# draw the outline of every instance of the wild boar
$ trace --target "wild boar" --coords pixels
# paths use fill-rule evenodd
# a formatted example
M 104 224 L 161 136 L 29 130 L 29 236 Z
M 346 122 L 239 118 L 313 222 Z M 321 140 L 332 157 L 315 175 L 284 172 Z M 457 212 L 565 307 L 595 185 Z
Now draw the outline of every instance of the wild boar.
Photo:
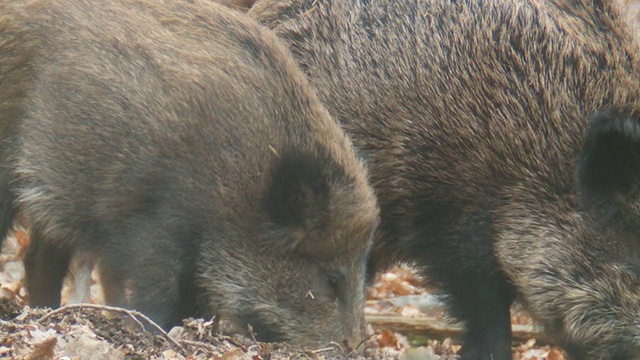
M 0 122 L 3 126 L 0 177 L 2 238 L 17 212 L 29 220 L 32 243 L 24 259 L 30 305 L 58 307 L 63 279 L 73 256 L 88 256 L 98 263 L 108 303 L 139 309 L 166 328 L 179 322 L 184 316 L 219 316 L 245 332 L 249 323 L 260 340 L 305 344 L 362 339 L 365 265 L 372 235 L 378 223 L 378 207 L 364 167 L 347 136 L 322 105 L 290 55 L 274 34 L 241 14 L 205 0 L 123 0 L 94 2 L 89 0 L 10 0 L 0 2 Z
M 575 359 L 640 359 L 640 170 L 640 113 L 640 50 L 637 25 L 621 2 L 601 0 L 474 0 L 432 0 L 412 1 L 366 0 L 260 0 L 248 13 L 276 31 L 287 44 L 332 115 L 339 120 L 367 161 L 381 210 L 381 223 L 370 258 L 372 273 L 395 261 L 413 261 L 448 296 L 451 313 L 467 326 L 462 351 L 464 359 L 511 359 L 510 305 L 518 297 L 547 331 Z

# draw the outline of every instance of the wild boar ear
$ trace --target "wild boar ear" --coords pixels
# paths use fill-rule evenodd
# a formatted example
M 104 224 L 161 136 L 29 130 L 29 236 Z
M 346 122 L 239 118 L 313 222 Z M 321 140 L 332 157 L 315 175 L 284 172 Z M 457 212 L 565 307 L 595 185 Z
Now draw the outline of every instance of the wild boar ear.
M 596 114 L 592 117 L 578 168 L 578 178 L 580 193 L 580 202 L 582 207 L 593 215 L 600 221 L 606 222 L 617 216 L 630 203 L 638 200 L 638 193 L 640 182 L 640 105 L 628 105 L 621 107 L 613 108 Z
M 304 154 L 283 154 L 272 172 L 271 182 L 263 203 L 272 223 L 279 229 L 284 231 L 283 246 L 289 250 L 301 246 L 305 240 L 328 225 L 329 219 L 330 194 L 333 178 L 331 171 L 336 171 L 340 168 L 328 159 L 314 155 Z

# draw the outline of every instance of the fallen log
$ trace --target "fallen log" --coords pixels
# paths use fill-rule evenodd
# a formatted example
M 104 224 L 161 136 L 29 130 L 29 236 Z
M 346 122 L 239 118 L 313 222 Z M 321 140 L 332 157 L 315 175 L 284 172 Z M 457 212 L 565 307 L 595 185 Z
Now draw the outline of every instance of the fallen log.
M 455 324 L 429 317 L 413 318 L 405 317 L 397 315 L 372 315 L 368 314 L 366 317 L 367 322 L 372 325 L 374 329 L 387 329 L 391 331 L 403 334 L 411 334 L 423 336 L 441 340 L 448 338 L 460 340 L 463 330 L 460 324 Z M 534 338 L 538 344 L 546 344 L 550 343 L 539 326 L 523 325 L 512 325 L 512 336 L 514 344 L 519 344 L 528 340 Z

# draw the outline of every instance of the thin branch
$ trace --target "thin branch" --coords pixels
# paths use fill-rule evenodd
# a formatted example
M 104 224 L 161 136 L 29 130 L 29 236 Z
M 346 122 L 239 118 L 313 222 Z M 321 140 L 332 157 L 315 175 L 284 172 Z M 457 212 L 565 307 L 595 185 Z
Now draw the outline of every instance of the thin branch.
M 365 320 L 376 329 L 388 329 L 394 332 L 409 334 L 419 334 L 443 339 L 448 338 L 460 339 L 463 334 L 463 328 L 458 324 L 453 324 L 432 318 L 410 318 L 392 315 L 367 315 Z M 512 325 L 512 340 L 517 343 L 534 338 L 540 343 L 550 343 L 549 339 L 544 335 L 539 327 L 527 325 Z
M 62 313 L 75 309 L 85 309 L 102 310 L 126 315 L 131 319 L 144 331 L 146 331 L 145 327 L 139 319 L 143 320 L 162 335 L 166 340 L 180 351 L 183 355 L 187 356 L 187 350 L 175 340 L 155 322 L 145 315 L 138 311 L 134 310 L 130 310 L 118 307 L 105 305 L 93 304 L 69 304 L 52 311 L 38 319 L 38 322 L 42 323 L 53 316 Z
M 241 344 L 234 339 L 228 336 L 223 335 L 219 335 L 222 339 L 243 350 L 245 353 L 248 352 L 248 348 L 242 344 Z
M 252 340 L 254 341 L 255 345 L 259 345 L 259 341 L 257 339 L 253 330 L 253 328 L 251 324 L 247 324 L 248 332 Z
M 360 343 L 354 348 L 349 352 L 348 357 L 357 352 L 360 347 L 364 345 L 366 341 L 379 334 L 379 331 L 375 330 L 373 334 L 372 334 L 360 341 Z
M 188 340 L 184 339 L 185 340 L 180 340 L 181 343 L 186 345 L 198 347 L 207 349 L 209 352 L 214 353 L 219 353 L 219 349 L 212 345 L 204 342 L 192 340 Z
M 323 348 L 315 350 L 309 351 L 314 354 L 318 354 L 331 351 L 335 351 L 337 349 L 334 347 L 325 347 L 327 348 Z
M 339 343 L 335 342 L 329 342 L 328 345 L 332 346 L 338 349 L 340 349 L 339 350 L 341 354 L 345 354 L 346 353 L 343 347 Z

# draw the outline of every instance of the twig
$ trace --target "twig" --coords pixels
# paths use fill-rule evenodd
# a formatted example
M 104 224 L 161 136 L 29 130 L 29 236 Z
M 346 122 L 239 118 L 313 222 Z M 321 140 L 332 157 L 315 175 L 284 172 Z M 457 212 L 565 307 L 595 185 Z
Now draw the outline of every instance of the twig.
M 463 334 L 463 328 L 458 324 L 453 324 L 432 318 L 410 318 L 394 315 L 366 315 L 367 322 L 377 329 L 388 329 L 394 332 L 409 334 L 419 334 L 442 339 L 449 338 L 460 339 Z M 512 338 L 515 343 L 533 338 L 544 344 L 550 343 L 549 339 L 542 333 L 539 327 L 527 325 L 512 325 Z
M 268 350 L 267 346 L 264 344 L 258 341 L 255 335 L 253 328 L 251 324 L 247 324 L 248 331 L 257 348 L 258 354 L 261 358 L 265 358 L 270 359 L 270 351 L 266 351 L 264 350 Z
M 339 349 L 342 354 L 345 354 L 345 350 L 344 349 L 339 343 L 335 342 L 329 342 L 328 344 L 335 347 Z
M 92 309 L 107 310 L 107 311 L 123 313 L 129 316 L 138 326 L 144 330 L 144 325 L 128 310 L 120 308 L 103 305 L 91 304 L 68 304 L 70 305 L 63 306 L 46 314 L 37 321 L 41 323 L 58 314 L 74 309 L 80 309 L 85 308 Z
M 310 10 L 308 10 L 301 14 L 301 17 L 303 17 L 307 16 L 313 12 L 317 7 L 317 1 L 319 0 L 314 0 L 311 5 L 309 9 Z
M 252 324 L 247 324 L 248 332 L 252 339 L 255 343 L 257 345 L 259 345 L 259 343 L 257 339 L 256 338 L 255 334 L 251 325 Z
M 218 353 L 218 349 L 212 345 L 204 342 L 192 340 L 180 340 L 181 343 L 186 345 L 204 348 L 211 352 L 212 353 Z
M 242 344 L 239 343 L 234 339 L 228 336 L 220 335 L 219 335 L 222 339 L 241 349 L 246 353 L 248 350 L 248 348 Z
M 38 319 L 38 322 L 42 323 L 43 322 L 55 315 L 75 309 L 85 309 L 102 310 L 126 315 L 134 321 L 144 331 L 146 331 L 144 325 L 137 319 L 142 319 L 154 329 L 160 333 L 167 341 L 178 349 L 183 355 L 187 356 L 187 352 L 185 348 L 168 335 L 160 326 L 148 317 L 140 312 L 135 310 L 130 310 L 119 307 L 95 304 L 69 304 L 71 305 L 66 305 L 54 310 Z
M 329 342 L 330 347 L 327 347 L 310 351 L 306 351 L 306 353 L 310 355 L 314 358 L 318 358 L 318 355 L 325 352 L 334 351 L 338 351 L 340 355 L 344 356 L 346 353 L 343 348 L 339 343 L 335 342 Z
M 327 348 L 323 348 L 315 350 L 311 350 L 310 352 L 314 354 L 319 354 L 325 352 L 334 351 L 336 350 L 335 347 L 325 347 Z
M 359 348 L 364 345 L 364 343 L 373 337 L 379 334 L 379 333 L 377 330 L 372 334 L 360 341 L 358 345 L 350 351 L 348 355 L 346 356 L 348 357 L 355 353 L 357 350 Z

